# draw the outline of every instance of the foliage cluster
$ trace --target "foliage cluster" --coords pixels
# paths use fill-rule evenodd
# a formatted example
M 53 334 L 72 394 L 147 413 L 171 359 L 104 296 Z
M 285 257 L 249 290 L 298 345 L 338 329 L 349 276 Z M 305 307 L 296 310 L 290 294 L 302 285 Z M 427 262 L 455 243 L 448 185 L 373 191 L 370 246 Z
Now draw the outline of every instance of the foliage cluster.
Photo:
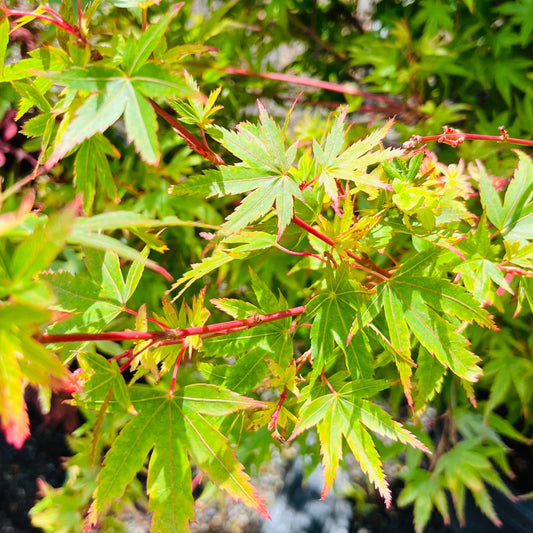
M 526 152 L 509 150 L 509 132 L 500 128 L 499 144 L 481 145 L 482 133 L 495 133 L 504 121 L 513 137 L 528 137 L 533 112 L 530 77 L 531 2 L 378 2 L 368 17 L 342 2 L 225 2 L 216 9 L 198 2 L 173 5 L 127 0 L 63 1 L 57 6 L 44 5 L 31 12 L 0 5 L 0 102 L 3 181 L 0 202 L 0 421 L 8 441 L 19 448 L 29 434 L 23 388 L 35 385 L 46 410 L 53 390 L 68 390 L 87 421 L 72 436 L 67 482 L 58 490 L 42 484 L 43 499 L 32 509 L 33 523 L 47 531 L 80 531 L 82 527 L 121 530 L 117 517 L 124 502 L 143 497 L 139 473 L 144 477 L 153 531 L 187 531 L 194 516 L 193 487 L 203 478 L 268 518 L 268 510 L 246 474 L 269 459 L 274 444 L 292 442 L 324 466 L 324 498 L 330 491 L 344 453 L 352 453 L 388 508 L 393 499 L 382 463 L 396 460 L 405 485 L 397 503 L 414 506 L 414 528 L 422 532 L 434 509 L 449 522 L 448 490 L 461 522 L 467 491 L 495 525 L 500 522 L 487 490 L 489 485 L 513 497 L 503 477 L 512 475 L 507 456 L 510 441 L 530 444 L 533 365 L 529 324 L 533 307 L 533 164 Z M 434 153 L 418 145 L 447 122 L 473 130 L 473 135 L 446 128 Z M 295 86 L 316 87 L 297 102 Z M 316 445 L 305 436 L 316 431 Z

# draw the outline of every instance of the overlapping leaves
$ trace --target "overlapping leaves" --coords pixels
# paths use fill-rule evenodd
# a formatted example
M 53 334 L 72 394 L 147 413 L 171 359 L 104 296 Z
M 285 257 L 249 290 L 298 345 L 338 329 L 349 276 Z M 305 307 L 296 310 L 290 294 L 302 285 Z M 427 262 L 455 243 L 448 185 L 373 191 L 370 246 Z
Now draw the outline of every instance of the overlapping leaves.
M 293 354 L 292 336 L 288 334 L 292 319 L 287 318 L 259 326 L 245 333 L 239 332 L 220 337 L 205 340 L 203 350 L 206 356 L 236 357 L 235 365 L 224 364 L 212 365 L 204 363 L 201 370 L 213 380 L 239 393 L 246 393 L 253 390 L 263 382 L 268 373 L 267 359 L 270 359 L 284 369 L 288 366 Z M 254 313 L 266 314 L 287 309 L 289 305 L 281 295 L 278 299 L 259 276 L 250 270 L 252 285 L 258 305 L 231 299 L 222 299 L 213 301 L 218 308 L 230 314 L 236 319 L 248 317 Z
M 424 270 L 440 252 L 433 249 L 415 255 L 409 260 L 385 283 L 381 284 L 377 293 L 361 315 L 353 324 L 352 331 L 356 331 L 380 310 L 384 310 L 392 348 L 408 362 L 411 357 L 411 334 L 443 365 L 462 378 L 468 381 L 476 381 L 482 370 L 477 365 L 479 358 L 467 349 L 468 343 L 466 338 L 459 330 L 460 324 L 473 322 L 486 327 L 492 327 L 491 317 L 465 289 L 442 278 L 429 275 Z
M 424 451 L 429 452 L 426 446 L 422 443 L 380 407 L 367 399 L 390 385 L 386 381 L 362 379 L 339 385 L 338 390 L 329 390 L 327 393 L 306 401 L 299 413 L 298 420 L 291 439 L 307 429 L 317 425 L 321 446 L 324 469 L 324 483 L 322 498 L 327 495 L 335 479 L 342 452 L 342 444 L 344 439 L 364 471 L 383 497 L 387 506 L 390 506 L 392 497 L 384 474 L 380 457 L 370 432 L 407 444 Z M 336 385 L 335 376 L 332 376 L 330 385 L 334 389 Z
M 528 245 L 533 239 L 533 164 L 530 157 L 519 151 L 519 162 L 513 178 L 510 182 L 504 198 L 503 203 L 493 185 L 485 174 L 481 174 L 480 181 L 480 192 L 481 200 L 489 220 L 502 234 L 505 240 L 511 242 L 518 242 L 522 245 Z
M 356 282 L 349 279 L 349 266 L 344 262 L 335 272 L 330 265 L 326 271 L 326 287 L 315 296 L 309 303 L 306 310 L 309 315 L 314 317 L 311 332 L 311 344 L 313 356 L 315 378 L 323 369 L 335 346 L 339 347 L 345 354 L 346 366 L 351 371 L 354 378 L 369 378 L 372 374 L 372 357 L 364 331 L 358 332 L 348 344 L 350 328 L 359 307 L 368 295 L 368 291 Z
M 14 237 L 17 231 L 25 238 L 13 248 L 7 239 L 3 240 L 0 253 L 0 344 L 2 352 L 0 359 L 0 421 L 7 441 L 17 447 L 21 447 L 29 434 L 29 421 L 24 394 L 27 383 L 47 387 L 54 386 L 61 389 L 61 381 L 68 373 L 59 359 L 45 349 L 33 336 L 41 325 L 50 320 L 51 314 L 49 307 L 53 297 L 45 285 L 36 281 L 37 274 L 49 266 L 61 251 L 74 223 L 76 204 L 69 205 L 63 210 L 49 217 L 34 218 L 26 212 L 32 207 L 34 198 L 30 195 L 16 213 L 4 213 L 0 219 L 0 233 Z M 19 228 L 23 223 L 34 224 L 33 231 L 28 231 L 29 227 Z M 4 300 L 5 294 L 10 294 L 10 300 Z
M 392 120 L 382 127 L 377 129 L 365 138 L 354 143 L 342 152 L 345 141 L 344 125 L 347 109 L 346 107 L 338 116 L 334 122 L 330 132 L 325 136 L 321 145 L 315 139 L 313 145 L 313 151 L 317 165 L 318 180 L 332 200 L 336 202 L 338 195 L 338 189 L 335 179 L 346 180 L 354 184 L 360 189 L 373 193 L 372 189 L 384 189 L 391 190 L 391 186 L 380 180 L 377 176 L 367 173 L 367 168 L 402 155 L 404 151 L 396 149 L 379 149 L 373 150 L 386 136 L 393 124 Z

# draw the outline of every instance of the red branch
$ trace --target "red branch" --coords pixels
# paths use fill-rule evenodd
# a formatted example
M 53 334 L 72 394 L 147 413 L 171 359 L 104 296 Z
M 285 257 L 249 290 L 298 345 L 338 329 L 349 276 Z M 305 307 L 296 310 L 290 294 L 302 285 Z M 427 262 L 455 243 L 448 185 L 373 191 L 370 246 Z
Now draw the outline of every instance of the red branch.
M 161 345 L 182 343 L 189 336 L 198 335 L 202 337 L 208 337 L 224 335 L 234 332 L 255 327 L 262 324 L 303 314 L 305 310 L 305 305 L 265 315 L 255 314 L 245 319 L 229 321 L 205 326 L 151 332 L 129 331 L 116 332 L 88 333 L 46 334 L 39 335 L 36 340 L 42 344 L 52 344 L 71 342 L 81 342 L 94 341 L 151 340 L 157 342 L 161 341 Z
M 410 149 L 422 143 L 433 141 L 446 144 L 455 147 L 467 140 L 477 140 L 499 142 L 506 142 L 521 145 L 533 146 L 533 140 L 529 140 L 509 137 L 505 127 L 501 126 L 499 129 L 501 133 L 500 135 L 487 135 L 464 133 L 457 129 L 446 126 L 443 126 L 443 134 L 437 135 L 423 136 L 413 135 L 410 140 L 404 143 L 403 148 Z
M 336 83 L 298 76 L 277 73 L 265 72 L 257 72 L 231 67 L 225 67 L 222 71 L 231 74 L 267 79 L 305 86 L 314 87 L 339 93 L 362 97 L 371 100 L 381 102 L 387 105 L 392 113 L 398 113 L 405 110 L 407 106 L 402 103 L 392 99 L 390 97 L 373 93 Z

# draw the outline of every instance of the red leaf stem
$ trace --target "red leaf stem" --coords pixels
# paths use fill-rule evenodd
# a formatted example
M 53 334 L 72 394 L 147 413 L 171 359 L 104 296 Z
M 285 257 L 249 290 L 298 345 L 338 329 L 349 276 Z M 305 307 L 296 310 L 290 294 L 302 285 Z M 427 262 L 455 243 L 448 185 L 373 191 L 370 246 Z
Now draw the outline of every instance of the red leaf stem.
M 124 372 L 131 364 L 133 360 L 136 356 L 138 354 L 135 354 L 133 350 L 131 350 L 127 357 L 128 357 L 126 362 L 121 365 L 119 369 L 120 373 Z
M 44 10 L 50 14 L 50 16 L 41 14 L 36 12 L 10 9 L 4 6 L 0 5 L 0 10 L 4 12 L 7 16 L 24 17 L 33 17 L 53 24 L 72 35 L 77 39 L 85 41 L 77 28 L 73 27 L 51 8 L 47 6 L 43 7 Z
M 279 434 L 278 430 L 278 426 L 279 414 L 282 407 L 288 396 L 289 395 L 286 387 L 281 394 L 277 405 L 271 417 L 271 419 L 268 425 L 268 430 L 271 431 L 275 429 L 276 434 Z
M 313 257 L 326 264 L 326 260 L 319 256 L 315 254 L 306 252 L 298 252 L 290 250 L 282 246 L 278 243 L 275 243 L 275 246 L 282 251 L 291 255 L 298 256 L 306 256 Z
M 322 368 L 321 373 L 321 377 L 322 381 L 329 389 L 332 393 L 333 395 L 337 395 L 337 392 L 333 387 L 327 378 L 324 371 L 324 368 Z
M 375 264 L 366 254 L 362 257 L 350 250 L 346 250 L 346 254 L 355 261 L 353 266 L 367 272 L 384 280 L 388 279 L 392 276 L 389 272 Z M 317 230 L 295 215 L 292 220 L 296 224 L 308 232 L 331 246 L 335 247 L 335 241 L 318 230 Z
M 170 329 L 169 326 L 155 319 L 150 317 L 146 317 L 146 320 L 157 325 L 163 329 L 167 330 Z M 130 314 L 134 316 L 138 316 L 137 312 L 128 308 L 124 308 L 123 311 Z
M 177 134 L 184 139 L 190 148 L 198 153 L 203 157 L 216 165 L 224 165 L 226 164 L 222 158 L 180 124 L 178 121 L 151 99 L 149 99 L 150 103 L 157 114 L 172 126 L 172 127 Z
M 187 343 L 184 343 L 178 355 L 174 368 L 168 395 L 171 397 L 173 396 L 173 393 L 177 376 L 177 372 L 184 353 L 187 347 Z

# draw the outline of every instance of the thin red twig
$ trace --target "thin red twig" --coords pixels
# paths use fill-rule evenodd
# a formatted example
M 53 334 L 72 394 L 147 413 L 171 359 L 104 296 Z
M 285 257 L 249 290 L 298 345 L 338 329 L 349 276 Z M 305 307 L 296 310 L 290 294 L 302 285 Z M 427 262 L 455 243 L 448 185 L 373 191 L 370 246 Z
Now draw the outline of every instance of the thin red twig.
M 174 390 L 177 376 L 177 372 L 181 361 L 187 347 L 187 343 L 184 343 L 178 355 L 174 368 L 168 395 L 172 398 Z
M 319 256 L 315 254 L 306 252 L 298 252 L 290 250 L 284 247 L 278 243 L 275 243 L 275 246 L 282 251 L 291 255 L 298 256 L 306 256 L 315 258 L 324 263 L 326 263 L 326 260 Z
M 521 145 L 533 146 L 533 140 L 522 139 L 509 137 L 505 127 L 501 126 L 499 129 L 501 133 L 500 135 L 486 135 L 466 133 L 454 128 L 443 126 L 443 134 L 437 135 L 423 136 L 413 135 L 410 140 L 404 143 L 403 148 L 410 149 L 422 143 L 433 141 L 446 144 L 455 147 L 467 140 L 477 140 L 498 142 L 500 143 L 504 142 Z
M 86 43 L 85 38 L 81 34 L 78 28 L 72 26 L 65 20 L 54 10 L 48 6 L 43 6 L 42 9 L 51 16 L 29 11 L 10 9 L 5 6 L 0 5 L 0 10 L 4 12 L 7 16 L 22 17 L 32 17 L 47 22 L 49 22 L 62 29 L 72 35 L 76 38 Z
M 184 139 L 190 148 L 198 153 L 203 157 L 216 165 L 224 165 L 226 164 L 222 158 L 196 137 L 180 124 L 178 121 L 151 99 L 150 98 L 150 103 L 157 114 L 167 122 L 174 130 L 178 135 Z
M 271 431 L 274 429 L 276 434 L 279 435 L 278 426 L 279 415 L 282 407 L 288 396 L 288 392 L 286 387 L 281 394 L 277 405 L 271 417 L 271 419 L 268 425 L 268 430 Z
M 387 96 L 373 93 L 336 83 L 285 74 L 268 72 L 256 72 L 248 70 L 231 67 L 225 67 L 222 71 L 231 74 L 267 79 L 323 89 L 344 94 L 356 96 L 360 96 L 367 99 L 384 103 L 396 112 L 402 111 L 407 107 L 402 103 L 394 100 Z
M 350 250 L 345 250 L 346 254 L 355 261 L 353 266 L 380 278 L 384 280 L 388 279 L 392 276 L 389 272 L 375 264 L 368 256 L 362 257 Z M 335 247 L 335 241 L 318 230 L 317 230 L 295 215 L 292 220 L 295 223 L 308 232 L 331 246 Z

